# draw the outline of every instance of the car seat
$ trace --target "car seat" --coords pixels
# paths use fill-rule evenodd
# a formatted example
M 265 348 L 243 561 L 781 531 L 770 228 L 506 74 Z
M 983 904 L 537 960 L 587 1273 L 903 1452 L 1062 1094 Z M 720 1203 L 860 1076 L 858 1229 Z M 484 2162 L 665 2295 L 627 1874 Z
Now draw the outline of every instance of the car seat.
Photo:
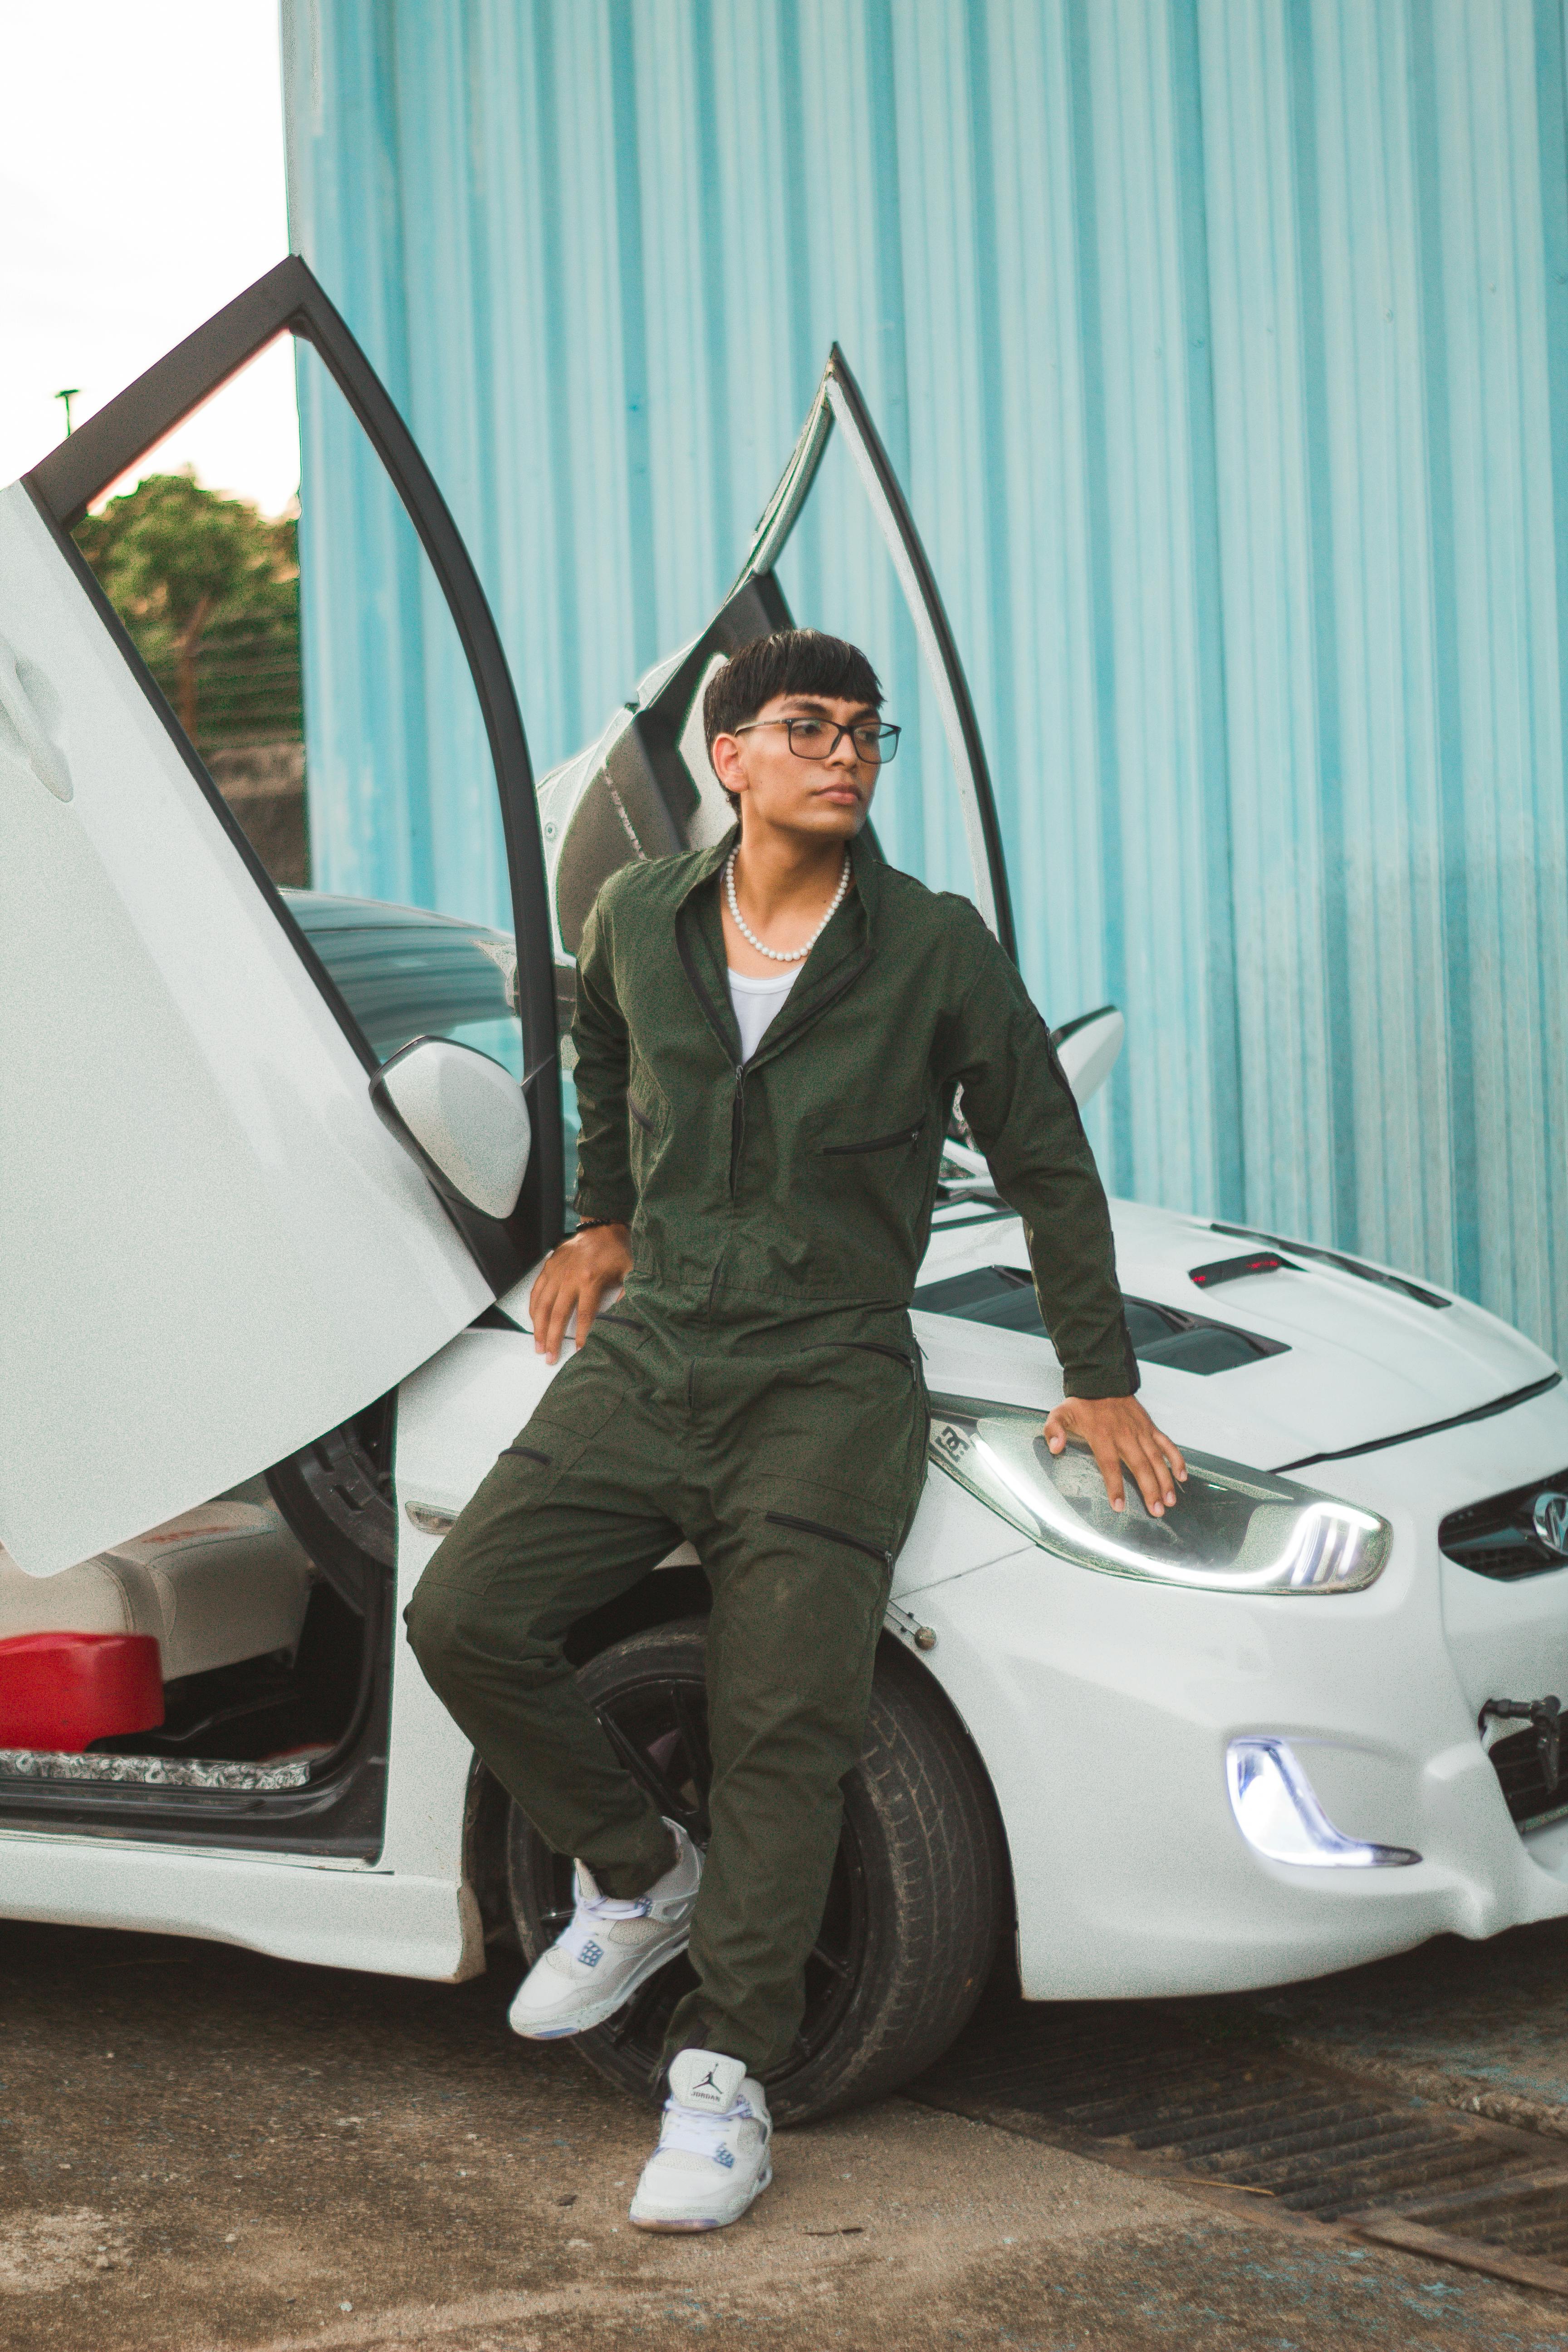
M 37 1632 L 152 1634 L 159 1643 L 164 1682 L 298 1646 L 315 1570 L 258 1479 L 216 1500 L 198 1507 L 132 1540 L 44 1579 L 27 1576 L 0 1547 L 0 1640 Z

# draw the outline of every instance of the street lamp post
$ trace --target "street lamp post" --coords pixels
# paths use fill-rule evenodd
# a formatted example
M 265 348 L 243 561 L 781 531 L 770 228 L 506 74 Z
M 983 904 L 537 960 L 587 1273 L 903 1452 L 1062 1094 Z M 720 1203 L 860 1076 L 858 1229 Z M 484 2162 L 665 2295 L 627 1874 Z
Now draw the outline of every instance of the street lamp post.
M 65 411 L 65 436 L 69 437 L 72 430 L 71 404 L 74 399 L 79 396 L 79 386 L 58 390 L 54 396 L 63 404 Z

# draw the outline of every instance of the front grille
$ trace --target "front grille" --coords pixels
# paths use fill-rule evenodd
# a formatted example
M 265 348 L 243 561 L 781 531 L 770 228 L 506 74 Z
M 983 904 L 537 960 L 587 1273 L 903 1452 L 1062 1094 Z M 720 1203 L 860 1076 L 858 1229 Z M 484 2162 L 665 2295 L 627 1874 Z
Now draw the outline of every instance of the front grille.
M 1439 1525 L 1438 1543 L 1445 1555 L 1469 1570 L 1500 1580 L 1515 1580 L 1568 1567 L 1568 1553 L 1544 1538 L 1538 1524 L 1538 1507 L 1553 1496 L 1568 1496 L 1568 1467 L 1516 1488 L 1448 1514 Z
M 1568 1814 L 1568 1742 L 1564 1742 L 1562 1774 L 1554 1790 L 1548 1786 L 1545 1761 L 1535 1728 L 1529 1727 L 1496 1741 L 1489 1751 L 1512 1819 L 1522 1830 Z

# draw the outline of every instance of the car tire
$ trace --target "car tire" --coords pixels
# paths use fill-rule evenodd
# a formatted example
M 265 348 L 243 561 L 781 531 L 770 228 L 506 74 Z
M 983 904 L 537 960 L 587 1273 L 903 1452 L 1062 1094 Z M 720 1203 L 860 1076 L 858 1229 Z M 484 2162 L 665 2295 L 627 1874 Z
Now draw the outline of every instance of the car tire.
M 845 1785 L 845 1822 L 820 1937 L 807 1968 L 807 2007 L 793 2059 L 768 2077 L 770 2105 L 778 2122 L 797 2125 L 890 2092 L 938 2059 L 969 2020 L 994 1963 L 1009 1887 L 1000 1823 L 984 1769 L 945 1700 L 925 1672 L 885 1637 L 879 1651 L 865 1746 Z M 701 1843 L 708 1833 L 704 1620 L 696 1618 L 633 1634 L 583 1666 L 577 1679 L 619 1751 L 661 1805 Z M 684 1957 L 653 1977 L 617 2017 L 576 2039 L 575 2046 L 603 2075 L 646 2097 L 656 2095 L 662 2034 L 678 1999 L 696 1979 Z M 507 1828 L 508 1891 L 526 1961 L 534 1961 L 571 1916 L 571 1872 L 513 1803 Z

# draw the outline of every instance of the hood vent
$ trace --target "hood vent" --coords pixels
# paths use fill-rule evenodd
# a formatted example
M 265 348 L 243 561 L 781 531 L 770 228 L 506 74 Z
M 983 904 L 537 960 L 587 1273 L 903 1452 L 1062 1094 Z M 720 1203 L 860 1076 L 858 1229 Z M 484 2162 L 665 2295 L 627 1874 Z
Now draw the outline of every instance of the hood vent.
M 1398 1293 L 1416 1302 L 1435 1309 L 1447 1308 L 1453 1302 L 1448 1297 L 1408 1278 L 1326 1247 L 1289 1240 L 1252 1229 L 1215 1222 L 1209 1229 L 1225 1236 L 1262 1244 L 1274 1250 L 1289 1250 L 1296 1255 Z
M 1124 1306 L 1133 1352 L 1140 1361 L 1208 1376 L 1289 1351 L 1285 1343 L 1151 1301 L 1126 1297 Z M 1037 1337 L 1046 1336 L 1030 1276 L 1025 1269 L 988 1265 L 925 1285 L 915 1290 L 910 1305 L 917 1310 L 944 1315 Z

